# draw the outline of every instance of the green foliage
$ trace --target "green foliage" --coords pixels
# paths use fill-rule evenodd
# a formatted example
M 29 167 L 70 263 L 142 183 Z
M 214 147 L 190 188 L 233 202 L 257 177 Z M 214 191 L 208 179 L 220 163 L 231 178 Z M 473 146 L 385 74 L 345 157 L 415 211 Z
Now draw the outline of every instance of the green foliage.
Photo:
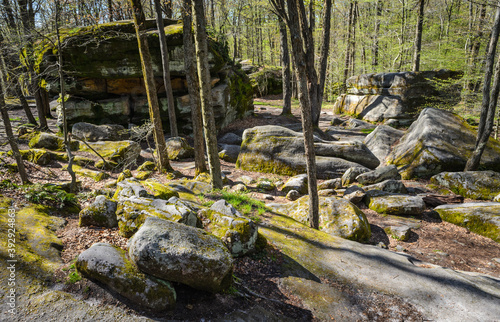
M 5 179 L 0 182 L 0 190 L 12 190 L 18 188 L 18 185 L 17 185 L 10 180 L 9 179 Z
M 74 194 L 65 192 L 60 186 L 52 184 L 36 184 L 32 185 L 23 187 L 25 192 L 24 197 L 30 202 L 37 204 L 43 204 L 53 206 L 58 208 L 62 208 L 70 206 L 77 206 L 78 204 L 77 200 Z
M 263 202 L 254 199 L 249 196 L 247 192 L 235 192 L 220 190 L 215 190 L 210 194 L 203 196 L 199 196 L 201 201 L 203 205 L 207 207 L 211 206 L 215 202 L 212 200 L 216 200 L 222 198 L 235 207 L 238 211 L 244 215 L 251 215 L 251 219 L 255 222 L 261 221 L 256 215 L 261 215 L 269 210 Z

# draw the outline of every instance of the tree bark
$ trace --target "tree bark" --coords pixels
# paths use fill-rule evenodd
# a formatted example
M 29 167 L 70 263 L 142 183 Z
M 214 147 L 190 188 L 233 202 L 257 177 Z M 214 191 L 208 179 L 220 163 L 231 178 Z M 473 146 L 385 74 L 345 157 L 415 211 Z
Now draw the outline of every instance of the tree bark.
M 414 51 L 412 69 L 414 72 L 418 72 L 420 69 L 420 56 L 422 40 L 423 25 L 424 13 L 425 4 L 425 0 L 419 0 L 419 9 L 417 19 L 415 38 L 414 47 Z
M 107 1 L 108 3 L 108 14 L 109 22 L 112 22 L 114 19 L 113 0 L 109 0 Z
M 475 148 L 474 152 L 467 162 L 465 169 L 465 171 L 473 171 L 478 169 L 482 155 L 490 137 L 493 126 L 495 111 L 500 90 L 500 59 L 497 59 L 497 63 L 495 69 L 494 83 L 493 90 L 491 90 L 491 82 L 493 71 L 493 67 L 495 59 L 497 46 L 500 33 L 500 1 L 497 1 L 497 6 L 494 23 L 488 48 L 483 88 L 483 95 L 481 111 Z
M 292 95 L 291 82 L 290 55 L 288 49 L 288 36 L 287 32 L 286 23 L 278 16 L 279 21 L 280 39 L 282 70 L 283 92 L 283 110 L 281 115 L 292 115 L 291 106 L 291 101 Z
M 199 83 L 195 62 L 195 50 L 193 42 L 192 25 L 192 19 L 191 0 L 183 0 L 183 33 L 184 55 L 184 60 L 186 73 L 186 77 L 190 99 L 191 110 L 193 129 L 195 164 L 195 175 L 209 171 L 208 170 L 205 160 L 205 151 L 203 135 L 203 122 L 201 110 Z
M 379 64 L 379 37 L 378 35 L 380 31 L 380 18 L 382 14 L 382 1 L 378 0 L 377 0 L 375 6 L 376 15 L 375 20 L 374 33 L 373 37 L 372 54 L 372 66 L 378 66 Z
M 66 97 L 65 84 L 63 70 L 63 63 L 61 43 L 60 37 L 59 26 L 60 8 L 60 4 L 59 0 L 56 0 L 55 4 L 56 8 L 55 18 L 57 42 L 58 54 L 58 72 L 60 85 L 61 95 L 61 106 L 63 122 L 64 143 L 65 147 L 68 157 L 68 165 L 67 169 L 71 177 L 70 190 L 71 194 L 72 193 L 76 192 L 77 185 L 76 184 L 76 176 L 72 166 L 74 158 L 70 148 L 71 139 L 68 134 L 68 129 L 66 115 L 66 105 L 65 101 Z
M 193 6 L 192 8 L 194 24 L 197 68 L 198 72 L 200 88 L 200 97 L 203 116 L 203 121 L 209 165 L 213 188 L 216 189 L 222 189 L 222 183 L 220 163 L 218 153 L 215 121 L 210 99 L 211 97 L 210 73 L 208 63 L 208 50 L 206 28 L 205 15 L 203 5 L 203 0 L 192 0 Z
M 22 91 L 20 84 L 17 82 L 15 85 L 16 95 L 19 99 L 27 117 L 30 124 L 32 124 L 36 126 L 38 126 L 38 124 L 36 120 L 31 111 L 27 101 Z
M 169 63 L 169 56 L 167 43 L 165 33 L 161 9 L 160 0 L 154 0 L 155 13 L 159 34 L 161 55 L 162 57 L 163 75 L 164 85 L 168 102 L 168 108 L 170 129 L 170 133 L 172 137 L 177 137 L 178 135 L 177 123 L 176 118 L 174 100 L 170 76 Z
M 11 147 L 12 151 L 18 167 L 18 172 L 19 172 L 22 184 L 26 184 L 29 183 L 28 177 L 24 165 L 24 163 L 21 156 L 18 145 L 13 133 L 11 124 L 10 120 L 6 106 L 4 95 L 3 83 L 3 75 L 4 74 L 0 73 L 0 77 L 2 77 L 0 81 L 0 111 L 3 121 L 7 138 Z
M 146 36 L 145 17 L 142 8 L 141 0 L 129 0 L 132 8 L 136 33 L 141 61 L 142 71 L 144 76 L 144 80 L 148 101 L 150 118 L 154 128 L 153 132 L 156 149 L 157 159 L 156 157 L 157 167 L 160 172 L 165 171 L 172 171 L 167 155 L 166 143 L 165 140 L 161 121 L 159 105 L 155 85 L 154 77 L 149 49 Z

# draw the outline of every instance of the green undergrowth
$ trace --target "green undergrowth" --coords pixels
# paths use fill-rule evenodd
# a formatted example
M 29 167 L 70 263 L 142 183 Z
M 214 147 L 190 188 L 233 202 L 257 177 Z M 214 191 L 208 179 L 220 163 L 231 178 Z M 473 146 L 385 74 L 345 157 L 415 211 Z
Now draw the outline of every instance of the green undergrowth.
M 232 205 L 242 214 L 249 217 L 256 222 L 260 221 L 259 216 L 270 210 L 263 202 L 256 200 L 252 198 L 245 192 L 235 192 L 220 190 L 215 190 L 211 193 L 199 197 L 203 201 L 203 205 L 209 207 L 214 203 L 214 200 L 218 200 L 223 199 Z
M 78 201 L 74 194 L 64 191 L 61 186 L 56 185 L 52 184 L 37 184 L 25 186 L 20 187 L 24 190 L 26 200 L 35 204 L 41 204 L 51 206 L 57 208 L 78 208 Z

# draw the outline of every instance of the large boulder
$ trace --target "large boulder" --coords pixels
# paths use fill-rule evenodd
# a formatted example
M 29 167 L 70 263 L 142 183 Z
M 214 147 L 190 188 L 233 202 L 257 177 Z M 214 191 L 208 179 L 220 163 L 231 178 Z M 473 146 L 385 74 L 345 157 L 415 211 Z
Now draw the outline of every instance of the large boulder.
M 412 125 L 387 157 L 387 164 L 397 165 L 404 180 L 416 177 L 430 177 L 443 171 L 462 171 L 474 149 L 477 133 L 463 118 L 450 112 L 433 108 L 426 108 L 421 113 L 418 119 Z M 481 158 L 481 167 L 487 170 L 500 171 L 500 143 L 491 137 Z
M 295 176 L 288 179 L 285 183 L 281 189 L 282 192 L 287 193 L 292 190 L 296 190 L 297 191 L 301 194 L 303 195 L 308 193 L 308 181 L 307 174 L 301 174 L 296 176 Z
M 130 260 L 127 256 L 126 251 L 106 243 L 97 243 L 79 255 L 75 265 L 78 271 L 85 277 L 103 284 L 110 289 L 130 300 L 135 304 L 142 306 L 155 311 L 161 311 L 175 307 L 176 295 L 175 290 L 169 282 L 149 276 L 141 272 Z
M 350 77 L 347 81 L 347 93 L 340 96 L 334 106 L 335 114 L 341 114 L 345 113 L 354 115 L 368 121 L 377 122 L 390 119 L 409 119 L 420 107 L 430 103 L 439 104 L 455 102 L 460 96 L 460 88 L 447 85 L 450 91 L 440 91 L 439 84 L 444 81 L 461 78 L 462 73 L 448 70 L 433 70 L 435 71 L 382 73 L 374 74 L 366 74 Z M 445 92 L 456 93 L 447 96 Z
M 395 180 L 400 180 L 401 176 L 398 171 L 397 167 L 392 165 L 380 167 L 374 170 L 363 173 L 356 177 L 356 181 L 364 185 L 370 185 L 378 183 L 383 181 L 392 179 Z
M 451 205 L 445 205 L 439 206 L 434 209 L 440 216 L 442 220 L 467 228 L 471 231 L 483 236 L 490 238 L 500 243 L 500 203 L 463 203 L 465 204 Z
M 109 200 L 105 195 L 101 195 L 96 197 L 94 202 L 90 205 L 82 210 L 79 215 L 79 226 L 92 226 L 105 227 L 112 228 L 118 226 L 116 214 L 117 205 L 115 201 Z
M 110 124 L 96 125 L 88 123 L 83 122 L 79 122 L 74 124 L 71 131 L 73 136 L 78 139 L 82 139 L 90 142 L 103 141 L 119 141 L 128 139 L 128 134 L 124 127 L 120 125 L 116 124 Z
M 66 91 L 70 97 L 66 105 L 67 123 L 86 122 L 97 124 L 105 124 L 110 123 L 126 125 L 131 122 L 138 124 L 149 118 L 148 105 L 134 26 L 132 21 L 120 21 L 85 27 L 61 30 L 62 53 L 65 64 L 65 75 Z M 222 44 L 209 37 L 208 44 L 208 62 L 212 80 L 212 105 L 219 130 L 235 119 L 249 115 L 253 110 L 253 91 L 248 78 L 243 72 L 226 65 L 230 60 L 229 55 Z M 169 66 L 173 93 L 175 97 L 176 115 L 180 131 L 188 133 L 192 132 L 191 121 L 191 111 L 185 74 L 183 39 L 183 26 L 175 20 L 165 20 L 165 31 L 169 48 Z M 57 50 L 54 40 L 49 36 L 34 45 L 36 60 L 34 69 L 38 72 L 44 71 L 42 85 L 51 94 L 57 95 L 60 91 L 57 70 L 51 67 L 57 59 Z M 165 129 L 169 128 L 166 93 L 163 82 L 161 54 L 155 20 L 147 20 L 146 25 L 146 36 L 149 40 L 149 46 L 155 80 L 154 86 L 158 89 L 161 116 Z M 58 125 L 62 124 L 62 112 L 58 105 Z
M 376 129 L 365 138 L 363 142 L 374 155 L 378 158 L 381 163 L 385 163 L 385 159 L 390 152 L 392 147 L 404 134 L 404 132 L 385 125 L 379 125 Z
M 493 200 L 500 192 L 500 173 L 492 171 L 468 171 L 464 172 L 443 172 L 431 178 L 431 183 L 440 185 L 448 188 L 455 193 L 464 197 L 472 199 L 487 200 Z
M 28 144 L 30 148 L 46 149 L 50 150 L 61 151 L 65 150 L 64 142 L 64 138 L 53 134 L 44 132 L 40 132 L 33 136 L 30 140 Z M 71 150 L 77 150 L 79 145 L 78 141 L 72 141 L 70 145 Z
M 178 160 L 190 158 L 194 157 L 194 149 L 188 144 L 187 140 L 181 137 L 173 137 L 166 140 L 166 142 L 168 157 L 171 160 Z
M 213 234 L 218 237 L 226 244 L 232 255 L 236 257 L 244 255 L 254 250 L 257 239 L 258 229 L 254 222 L 249 218 L 245 217 L 240 213 L 230 204 L 225 200 L 219 200 L 212 205 L 209 209 L 203 211 L 203 214 L 210 222 L 207 229 Z
M 172 197 L 168 200 L 146 198 L 133 196 L 128 198 L 121 198 L 118 203 L 116 212 L 120 234 L 126 237 L 130 237 L 140 228 L 147 218 L 153 217 L 180 223 L 195 227 L 199 225 L 197 214 L 192 208 L 177 197 Z
M 370 238 L 371 234 L 370 226 L 364 213 L 356 206 L 347 200 L 336 197 L 319 197 L 319 225 L 321 230 L 333 235 L 348 239 L 359 241 L 366 241 Z M 286 204 L 273 204 L 267 205 L 277 212 L 288 216 L 304 224 L 308 224 L 309 200 L 309 196 L 304 196 L 293 202 Z
M 236 166 L 242 170 L 265 172 L 286 175 L 297 175 L 306 172 L 306 165 L 303 134 L 280 126 L 260 126 L 245 130 L 240 152 Z M 340 177 L 348 169 L 355 166 L 373 168 L 379 165 L 378 159 L 360 141 L 324 141 L 315 135 L 315 143 L 316 161 L 318 177 L 326 179 Z
M 141 271 L 159 278 L 188 285 L 194 288 L 212 292 L 218 292 L 228 289 L 232 283 L 233 260 L 230 253 L 224 244 L 216 237 L 200 229 L 156 218 L 148 218 L 139 230 L 129 242 L 129 256 Z
M 258 71 L 250 74 L 249 76 L 255 96 L 260 97 L 272 94 L 280 94 L 283 92 L 282 69 L 275 67 L 266 67 Z

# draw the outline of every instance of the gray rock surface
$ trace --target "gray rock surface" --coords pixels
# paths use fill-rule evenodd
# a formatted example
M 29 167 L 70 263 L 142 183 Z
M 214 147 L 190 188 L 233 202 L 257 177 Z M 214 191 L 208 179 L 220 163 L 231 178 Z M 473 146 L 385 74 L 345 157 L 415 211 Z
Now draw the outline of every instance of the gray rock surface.
M 344 238 L 360 241 L 365 241 L 369 239 L 371 235 L 370 226 L 364 213 L 356 206 L 352 203 L 344 199 L 337 197 L 319 197 L 319 225 L 321 230 L 330 234 Z M 288 216 L 304 224 L 308 224 L 309 196 L 303 196 L 294 202 L 286 204 L 267 204 L 270 208 L 277 212 Z
M 97 243 L 79 255 L 76 262 L 76 268 L 83 276 L 103 284 L 108 288 L 127 298 L 136 304 L 145 307 L 154 311 L 160 311 L 171 309 L 175 306 L 176 296 L 175 290 L 169 282 L 151 277 L 139 271 L 135 265 L 128 259 L 126 251 L 106 243 Z
M 71 131 L 73 136 L 83 139 L 89 142 L 104 141 L 116 141 L 127 140 L 129 135 L 125 129 L 122 125 L 114 124 L 95 125 L 90 123 L 78 122 L 73 125 Z
M 351 167 L 343 174 L 341 180 L 342 178 L 341 184 L 342 186 L 346 186 L 352 183 L 356 182 L 356 178 L 360 175 L 364 173 L 369 172 L 370 170 L 364 167 Z
M 166 142 L 168 157 L 171 160 L 180 160 L 194 157 L 194 149 L 188 144 L 187 140 L 181 137 L 174 137 L 166 139 Z
M 443 172 L 432 177 L 431 179 L 431 183 L 443 186 L 460 195 L 466 198 L 484 200 L 493 200 L 500 192 L 500 173 L 492 171 L 467 171 L 465 172 Z
M 393 165 L 388 166 L 380 167 L 375 170 L 363 173 L 356 177 L 356 181 L 364 185 L 370 185 L 378 183 L 387 180 L 391 179 L 396 180 L 400 180 L 401 176 L 398 171 L 397 167 Z
M 182 283 L 197 289 L 213 292 L 218 292 L 228 289 L 232 282 L 233 261 L 230 253 L 222 242 L 216 237 L 200 229 L 156 218 L 147 218 L 145 222 L 129 243 L 129 256 L 141 271 L 162 279 Z
M 434 209 L 440 216 L 443 220 L 466 228 L 478 234 L 492 239 L 500 243 L 500 203 L 491 203 L 468 203 L 452 205 L 445 205 L 439 206 Z
M 105 195 L 98 195 L 93 203 L 81 211 L 79 215 L 79 226 L 93 226 L 113 228 L 118 226 L 116 214 L 117 205 L 115 201 L 109 200 Z
M 369 208 L 381 214 L 398 215 L 404 215 L 411 216 L 409 215 L 419 216 L 425 211 L 426 207 L 422 197 L 399 194 L 392 194 L 385 192 L 376 190 L 367 191 L 367 198 L 364 200 Z
M 308 183 L 307 174 L 299 174 L 301 175 L 294 176 L 287 180 L 281 189 L 282 192 L 286 193 L 292 190 L 296 190 L 297 191 L 301 194 L 303 195 L 308 193 Z
M 416 177 L 430 177 L 444 171 L 463 171 L 467 160 L 471 155 L 474 149 L 477 133 L 474 129 L 470 127 L 464 119 L 455 114 L 446 111 L 433 108 L 426 108 L 421 113 L 418 119 L 412 125 L 387 157 L 387 164 L 397 165 L 404 180 Z M 480 166 L 486 170 L 500 171 L 500 142 L 490 139 L 483 154 Z
M 338 178 L 334 179 L 326 180 L 318 184 L 318 190 L 331 189 L 338 189 L 342 188 L 342 180 L 341 178 Z
M 398 130 L 386 125 L 379 125 L 376 129 L 365 138 L 363 142 L 368 148 L 379 160 L 383 165 L 385 162 L 385 160 L 395 142 L 396 142 L 404 135 L 403 131 Z
M 240 153 L 236 166 L 242 170 L 265 172 L 287 175 L 294 175 L 305 173 L 306 169 L 303 138 L 302 134 L 280 126 L 260 126 L 245 130 Z M 364 165 L 369 168 L 375 168 L 379 163 L 378 159 L 359 141 L 339 141 L 335 142 L 325 141 L 316 136 L 315 141 L 315 147 L 318 176 L 325 179 L 340 177 L 349 167 Z
M 224 134 L 219 140 L 218 138 L 218 143 L 221 144 L 232 145 L 236 145 L 240 146 L 242 142 L 242 137 L 234 133 L 229 132 L 229 133 Z
M 235 145 L 223 144 L 222 147 L 221 151 L 219 153 L 219 158 L 225 161 L 233 163 L 236 163 L 241 149 L 240 145 Z
M 390 179 L 371 185 L 365 186 L 362 188 L 366 191 L 373 190 L 380 190 L 382 191 L 395 193 L 404 194 L 408 193 L 408 191 L 403 182 L 399 180 Z

